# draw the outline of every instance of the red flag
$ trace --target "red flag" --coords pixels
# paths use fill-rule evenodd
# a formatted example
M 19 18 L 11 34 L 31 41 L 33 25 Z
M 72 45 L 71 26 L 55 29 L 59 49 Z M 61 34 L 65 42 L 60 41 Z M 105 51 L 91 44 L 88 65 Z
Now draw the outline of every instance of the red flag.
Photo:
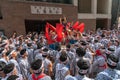
M 63 25 L 61 24 L 56 24 L 56 28 L 57 36 L 56 40 L 59 42 L 61 42 L 63 37 L 62 30 L 63 32 Z
M 73 29 L 77 30 L 77 29 L 79 25 L 79 21 L 78 21 L 73 25 Z
M 45 35 L 47 40 L 51 39 L 50 38 L 49 33 L 49 23 L 46 24 Z
M 83 23 L 82 22 L 79 26 L 79 30 L 82 34 L 84 31 L 85 24 Z
M 56 32 L 56 28 L 52 25 L 48 23 L 49 24 L 49 28 L 54 31 Z
M 56 28 L 50 24 L 48 23 L 46 24 L 45 35 L 49 45 L 50 44 L 54 43 L 54 42 L 51 38 L 49 31 L 49 29 L 53 29 L 52 30 L 56 32 L 55 29 L 56 31 Z

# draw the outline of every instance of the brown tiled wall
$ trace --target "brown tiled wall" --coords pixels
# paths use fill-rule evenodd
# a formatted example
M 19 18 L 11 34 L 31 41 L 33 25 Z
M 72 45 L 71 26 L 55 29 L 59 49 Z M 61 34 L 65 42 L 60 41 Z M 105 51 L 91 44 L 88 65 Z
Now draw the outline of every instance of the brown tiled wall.
M 96 19 L 80 19 L 79 21 L 81 22 L 79 23 L 84 22 L 85 24 L 85 30 L 90 30 L 95 31 L 96 27 Z
M 59 20 L 60 17 L 66 16 L 68 21 L 71 22 L 73 21 L 74 22 L 78 20 L 78 14 L 77 7 L 73 5 L 67 4 L 57 4 L 56 2 L 56 4 L 41 2 L 25 2 L 5 0 L 0 0 L 0 5 L 3 17 L 2 21 L 1 19 L 0 22 L 0 29 L 3 29 L 4 30 L 6 35 L 9 36 L 11 36 L 11 34 L 13 31 L 17 31 L 18 34 L 23 34 L 24 36 L 26 32 L 25 27 L 25 19 L 30 20 Z M 30 7 L 31 5 L 36 6 L 44 6 L 57 7 L 61 7 L 62 9 L 62 15 L 47 15 L 43 14 L 45 15 L 35 14 L 31 14 L 31 10 Z M 78 21 L 86 23 L 85 24 L 85 30 L 91 30 L 95 31 L 96 27 L 96 19 L 81 19 Z M 109 27 L 110 21 L 111 20 L 108 20 L 107 27 Z
M 13 31 L 17 31 L 19 35 L 20 34 L 23 34 L 24 36 L 25 32 L 25 24 L 24 20 L 26 19 L 35 20 L 59 20 L 60 17 L 66 16 L 68 20 L 68 21 L 72 22 L 70 21 L 76 21 L 77 19 L 77 8 L 75 6 L 71 5 L 60 4 L 44 3 L 28 2 L 24 2 L 12 1 L 4 0 L 0 0 L 0 5 L 2 9 L 1 11 L 2 11 L 3 18 L 4 19 L 0 20 L 0 29 L 4 29 L 5 30 L 5 34 L 8 36 L 10 36 Z M 30 6 L 32 5 L 35 6 L 39 5 L 37 6 L 45 6 L 60 7 L 62 8 L 62 13 L 64 14 L 60 15 L 45 15 L 45 14 L 43 15 L 31 14 Z
M 79 22 L 84 22 L 85 24 L 85 31 L 89 30 L 96 31 L 96 19 L 79 19 Z M 110 29 L 111 19 L 105 19 L 106 21 L 105 20 L 105 25 L 103 27 L 106 29 Z M 103 18 L 103 20 L 104 20 L 104 19 Z

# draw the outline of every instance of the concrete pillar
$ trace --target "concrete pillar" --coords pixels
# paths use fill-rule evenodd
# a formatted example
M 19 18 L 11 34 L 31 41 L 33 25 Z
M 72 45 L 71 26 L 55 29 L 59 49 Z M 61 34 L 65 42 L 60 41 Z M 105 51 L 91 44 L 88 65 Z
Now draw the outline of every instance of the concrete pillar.
M 109 0 L 108 3 L 108 14 L 111 14 L 112 4 L 112 0 Z
M 93 0 L 91 1 L 92 7 L 91 8 L 93 9 L 91 9 L 93 14 L 96 14 L 97 12 L 97 0 Z
M 74 6 L 78 6 L 78 0 L 73 0 L 73 4 Z

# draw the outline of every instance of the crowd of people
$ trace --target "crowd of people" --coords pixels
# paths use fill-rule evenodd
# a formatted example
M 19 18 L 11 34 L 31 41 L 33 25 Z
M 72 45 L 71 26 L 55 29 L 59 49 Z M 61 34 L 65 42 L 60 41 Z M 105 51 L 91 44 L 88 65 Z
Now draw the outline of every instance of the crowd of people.
M 0 36 L 0 76 L 1 80 L 120 80 L 120 45 L 120 30 L 100 30 L 100 29 L 95 32 L 90 31 L 81 33 L 73 30 L 69 31 L 68 30 L 67 36 L 61 41 L 63 42 L 55 42 L 51 44 L 46 43 L 48 42 L 43 32 L 39 34 L 35 32 L 31 32 L 26 35 L 19 35 L 19 36 L 15 33 L 9 38 L 4 38 L 4 36 Z M 54 36 L 55 38 L 55 34 L 50 34 Z

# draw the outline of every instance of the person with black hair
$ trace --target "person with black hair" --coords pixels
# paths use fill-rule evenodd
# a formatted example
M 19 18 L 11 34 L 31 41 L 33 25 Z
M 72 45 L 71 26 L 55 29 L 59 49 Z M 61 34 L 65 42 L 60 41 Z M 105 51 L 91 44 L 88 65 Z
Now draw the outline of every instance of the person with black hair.
M 57 63 L 56 68 L 55 76 L 55 80 L 64 80 L 65 76 L 66 75 L 63 75 L 64 68 L 63 70 L 64 66 L 65 67 L 69 69 L 69 66 L 67 65 L 69 60 L 66 52 L 65 51 L 61 51 L 61 54 L 59 58 L 59 63 Z
M 15 49 L 15 43 L 14 45 L 15 38 L 11 38 L 11 40 L 10 38 L 8 42 L 9 44 L 9 49 L 11 50 Z
M 89 78 L 86 76 L 88 74 L 90 65 L 89 65 L 87 61 L 82 58 L 80 58 L 77 62 L 78 72 L 77 70 L 78 74 L 76 75 L 76 79 L 79 80 L 93 80 Z
M 44 37 L 45 36 L 41 36 L 39 40 L 39 42 L 41 46 L 45 46 L 46 45 L 46 41 Z
M 9 76 L 14 75 L 18 75 L 20 79 L 20 80 L 24 80 L 23 79 L 21 74 L 18 74 L 16 67 L 13 63 L 9 63 L 11 64 L 8 64 L 5 66 L 3 71 L 6 76 L 5 79 L 6 80 Z
M 52 80 L 51 77 L 45 74 L 44 73 L 44 68 L 43 63 L 41 59 L 38 59 L 34 61 L 31 63 L 31 68 L 33 73 L 29 76 L 28 80 Z
M 119 60 L 117 55 L 116 57 L 114 54 L 110 54 L 108 57 L 107 62 L 108 68 L 101 72 L 96 76 L 95 80 L 119 80 L 120 78 L 120 71 L 115 69 L 117 65 Z
M 53 72 L 52 68 L 53 70 L 53 65 L 51 61 L 48 59 L 49 51 L 47 48 L 44 48 L 42 54 L 44 67 L 44 73 L 50 76 L 52 76 L 52 70 Z
M 18 77 L 20 76 L 14 75 L 12 75 L 8 77 L 7 80 L 22 80 Z
M 58 62 L 59 58 L 60 57 L 62 48 L 60 44 L 58 47 L 57 45 L 57 50 L 54 55 L 55 57 L 55 61 L 56 59 L 55 63 Z
M 38 49 L 34 50 L 34 53 L 33 58 L 36 59 L 43 59 L 42 56 L 42 52 L 45 47 L 46 46 L 43 46 L 39 41 L 37 44 L 37 48 Z
M 64 18 L 60 18 L 60 24 L 64 25 L 63 26 L 64 32 L 66 31 L 67 21 L 67 19 L 64 15 Z
M 115 55 L 117 56 L 120 56 L 120 45 L 115 51 Z M 120 57 L 119 57 L 119 61 L 117 65 L 116 69 L 120 70 Z
M 95 50 L 93 46 L 91 45 L 93 44 L 88 43 L 87 40 L 88 38 L 85 38 L 87 39 L 81 42 L 81 46 L 84 50 L 85 48 L 85 54 L 83 58 L 83 59 L 87 60 L 90 66 L 88 74 L 88 76 L 91 76 L 92 74 L 92 64 L 94 60 L 95 52 Z M 87 36 L 89 37 L 89 35 Z
M 59 55 L 60 50 L 61 52 L 61 47 L 62 46 L 58 45 L 56 46 L 56 50 L 50 50 L 53 52 L 49 55 L 53 56 L 53 59 L 56 60 L 56 56 Z
M 74 71 L 73 75 L 74 75 L 78 74 L 76 73 L 77 71 L 77 66 L 76 68 L 77 62 L 78 60 L 82 58 L 83 59 L 87 61 L 90 66 L 91 60 L 90 59 L 85 57 L 86 53 L 86 50 L 84 48 L 80 47 L 79 46 L 76 50 L 76 56 L 73 62 L 74 63 L 73 66 L 74 64 L 73 71 Z
M 8 62 L 8 63 L 12 63 L 16 66 L 17 70 L 17 71 L 20 75 L 21 72 L 20 67 L 17 61 L 17 53 L 14 49 L 10 54 L 11 58 Z
M 20 51 L 23 49 L 22 45 L 21 45 L 17 47 L 15 51 L 16 51 L 17 55 L 16 62 L 17 60 L 18 64 L 21 59 Z
M 114 43 L 116 47 L 116 49 L 119 48 L 120 43 L 119 40 L 115 40 Z
M 105 38 L 108 37 L 104 34 L 102 35 L 101 36 L 102 40 L 101 38 L 100 43 L 104 45 L 106 48 L 108 45 L 109 39 Z
M 49 52 L 49 56 L 51 56 L 52 60 L 51 59 L 53 66 L 53 77 L 55 74 L 56 70 L 56 66 L 59 61 L 59 58 L 61 54 L 60 51 L 61 51 L 61 47 L 62 46 L 58 45 L 56 46 L 56 50 L 51 50 L 50 48 Z
M 23 49 L 20 51 L 21 59 L 19 63 L 20 68 L 21 72 L 21 73 L 23 76 L 24 80 L 27 80 L 28 76 L 29 78 L 30 72 L 30 65 L 28 61 L 28 56 L 27 58 L 28 54 L 26 50 L 27 49 Z
M 30 65 L 33 61 L 34 55 L 34 49 L 32 44 L 33 43 L 29 41 L 27 44 L 28 49 L 27 47 L 26 51 L 28 52 L 28 61 Z
M 41 48 L 34 51 L 34 58 L 35 60 L 39 59 L 43 59 L 42 54 L 42 48 L 44 47 L 41 47 Z
M 35 51 L 37 48 L 38 37 L 37 39 L 36 37 L 32 43 L 32 46 Z
M 6 76 L 3 71 L 5 66 L 6 66 L 6 63 L 2 61 L 0 61 L 0 80 L 3 80 Z
M 76 55 L 79 57 L 81 57 L 85 56 L 86 52 L 84 48 L 80 47 L 76 49 Z
M 105 52 L 106 54 L 106 50 L 104 46 L 101 46 L 101 48 L 97 50 L 96 49 L 96 54 L 94 58 L 94 60 L 92 66 L 92 76 L 95 77 L 99 72 L 104 71 L 107 67 L 106 60 L 107 58 Z
M 75 58 L 75 53 L 71 51 L 71 44 L 67 44 L 66 47 L 67 57 L 68 55 L 69 60 L 68 64 L 70 65 L 70 71 L 72 75 L 73 73 L 73 65 L 74 63 L 73 62 Z
M 64 80 L 78 80 L 76 78 L 71 75 L 69 69 L 67 67 L 63 67 L 62 70 L 62 75 L 66 76 L 65 77 Z
M 4 49 L 1 54 L 2 54 L 2 58 L 1 56 L 0 61 L 3 61 L 7 64 L 9 60 L 8 54 L 9 56 L 10 53 L 11 52 L 6 49 Z
M 116 50 L 115 46 L 108 46 L 106 51 L 105 54 L 106 52 L 106 57 L 108 57 L 110 53 L 111 54 L 114 53 Z

